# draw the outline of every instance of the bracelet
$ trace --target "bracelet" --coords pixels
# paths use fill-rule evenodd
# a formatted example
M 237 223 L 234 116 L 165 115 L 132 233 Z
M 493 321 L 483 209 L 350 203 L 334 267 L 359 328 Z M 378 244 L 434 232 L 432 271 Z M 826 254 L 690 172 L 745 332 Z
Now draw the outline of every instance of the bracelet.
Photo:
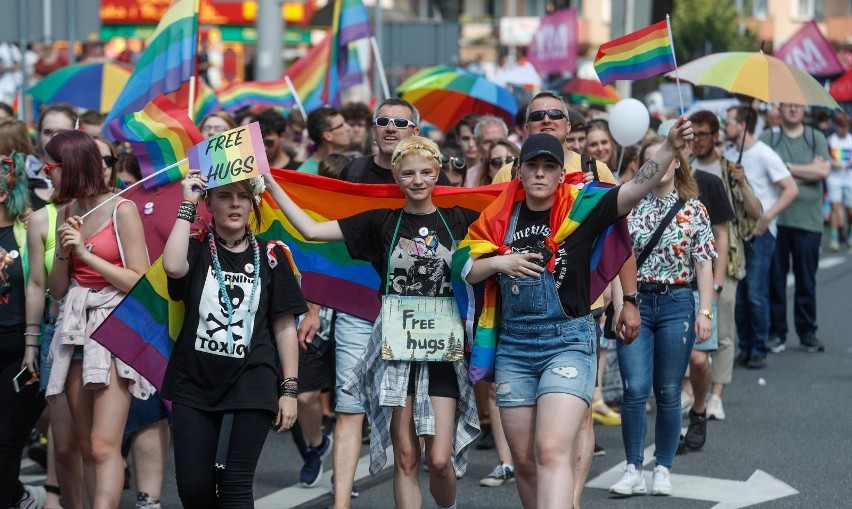
M 69 255 L 64 257 L 60 256 L 59 251 L 56 251 L 55 253 L 55 257 L 57 260 L 64 261 L 68 260 L 70 257 L 70 252 Z
M 41 323 L 27 323 L 26 322 L 25 327 L 30 327 L 32 326 L 37 327 L 41 327 Z
M 197 207 L 197 203 L 190 200 L 183 200 L 181 204 L 187 204 L 192 206 L 193 207 Z
M 25 347 L 40 349 L 41 347 L 40 345 L 30 344 L 25 344 Z
M 39 332 L 24 332 L 23 335 L 26 336 L 37 336 L 35 337 L 41 336 L 41 333 Z
M 279 387 L 279 398 L 284 397 L 297 398 L 298 394 L 298 379 L 295 377 L 286 377 L 281 383 Z
M 187 200 L 180 204 L 177 214 L 177 219 L 181 219 L 187 221 L 191 223 L 195 222 L 196 218 L 196 205 L 191 202 Z

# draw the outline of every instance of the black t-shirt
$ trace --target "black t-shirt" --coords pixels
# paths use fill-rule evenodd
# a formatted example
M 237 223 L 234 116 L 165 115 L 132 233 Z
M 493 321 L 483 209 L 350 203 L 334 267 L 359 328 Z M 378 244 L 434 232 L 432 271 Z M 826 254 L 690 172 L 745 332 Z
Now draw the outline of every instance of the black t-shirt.
M 168 365 L 162 389 L 163 398 L 205 411 L 216 411 L 242 409 L 260 409 L 278 412 L 276 350 L 271 333 L 271 322 L 283 315 L 298 315 L 307 311 L 307 306 L 284 253 L 279 246 L 272 249 L 278 264 L 271 269 L 265 241 L 258 238 L 260 253 L 260 282 L 257 286 L 252 313 L 247 317 L 255 270 L 251 245 L 243 253 L 234 253 L 218 245 L 219 257 L 227 290 L 233 306 L 232 331 L 234 344 L 229 347 L 227 337 L 227 311 L 212 264 L 212 255 L 207 241 L 190 240 L 187 256 L 189 272 L 180 279 L 168 278 L 168 289 L 171 299 L 183 301 L 186 307 L 185 320 Z M 246 348 L 246 321 L 253 316 L 250 347 Z
M 18 326 L 25 323 L 25 287 L 22 258 L 22 254 L 14 236 L 14 225 L 0 228 L 0 247 L 5 253 L 0 260 L 0 328 Z M 5 265 L 6 261 L 11 263 Z
M 693 175 L 697 185 L 699 193 L 699 199 L 707 210 L 711 225 L 715 225 L 731 221 L 735 218 L 734 213 L 722 180 L 714 175 L 705 171 L 698 170 L 693 172 Z
M 379 184 L 396 184 L 391 169 L 380 167 L 375 161 L 375 157 L 371 155 L 357 158 L 347 164 L 341 173 L 340 180 L 356 183 Z M 443 172 L 439 172 L 439 176 L 437 181 L 437 185 L 451 185 L 450 181 Z
M 379 295 L 384 295 L 389 260 L 390 264 L 390 283 L 387 294 L 426 296 L 451 297 L 450 268 L 454 238 L 456 245 L 465 237 L 468 227 L 480 214 L 475 211 L 459 207 L 439 209 L 443 222 L 437 211 L 430 214 L 421 215 L 406 213 L 401 209 L 373 209 L 338 221 L 350 254 L 354 258 L 370 262 L 381 277 Z M 393 250 L 391 244 L 398 223 L 399 225 Z M 451 239 L 444 220 L 452 233 Z
M 608 226 L 619 219 L 617 205 L 618 187 L 608 192 L 577 230 L 561 243 L 556 254 L 555 270 L 553 274 L 559 297 L 566 315 L 570 317 L 578 317 L 588 315 L 591 307 L 590 288 L 590 271 L 592 246 L 599 234 Z M 543 254 L 545 263 L 551 254 L 543 241 L 552 233 L 549 226 L 550 209 L 542 211 L 532 211 L 522 202 L 515 232 L 510 243 L 513 252 L 518 253 L 537 252 Z

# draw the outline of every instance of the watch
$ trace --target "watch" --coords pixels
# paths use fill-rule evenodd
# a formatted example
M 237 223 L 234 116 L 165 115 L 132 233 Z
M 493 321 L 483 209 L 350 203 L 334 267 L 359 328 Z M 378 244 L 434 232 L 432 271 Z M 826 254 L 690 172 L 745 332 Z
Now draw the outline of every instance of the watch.
M 723 289 L 723 285 L 719 284 L 714 284 L 713 288 L 716 293 L 721 293 Z
M 699 309 L 698 314 L 706 317 L 710 320 L 712 321 L 714 317 L 714 315 L 711 310 L 707 309 Z
M 642 300 L 641 294 L 637 293 L 623 295 L 623 302 L 632 304 L 638 308 L 641 304 Z

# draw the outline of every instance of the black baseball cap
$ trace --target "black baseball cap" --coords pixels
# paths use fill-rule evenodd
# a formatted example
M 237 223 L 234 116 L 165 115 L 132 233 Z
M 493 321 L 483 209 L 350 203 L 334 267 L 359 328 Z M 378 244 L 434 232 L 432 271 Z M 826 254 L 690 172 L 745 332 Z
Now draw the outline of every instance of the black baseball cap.
M 560 167 L 564 166 L 564 150 L 557 138 L 547 133 L 538 133 L 530 136 L 526 139 L 521 149 L 520 156 L 520 161 L 525 162 L 538 156 L 542 155 L 546 155 L 557 161 Z

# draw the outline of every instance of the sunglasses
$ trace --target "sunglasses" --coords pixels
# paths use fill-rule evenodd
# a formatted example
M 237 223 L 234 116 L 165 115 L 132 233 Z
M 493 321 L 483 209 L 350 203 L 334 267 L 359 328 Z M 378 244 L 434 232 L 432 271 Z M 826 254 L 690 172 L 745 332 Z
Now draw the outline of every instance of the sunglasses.
M 528 122 L 539 122 L 544 120 L 545 115 L 552 120 L 560 120 L 566 118 L 566 115 L 562 110 L 558 109 L 549 109 L 545 110 L 539 110 L 531 112 L 528 117 Z
M 404 118 L 376 117 L 374 120 L 374 124 L 379 127 L 388 127 L 391 122 L 393 122 L 394 126 L 399 129 L 402 129 L 415 127 L 415 124 L 411 120 Z
M 114 156 L 110 155 L 106 156 L 101 157 L 103 158 L 104 163 L 108 168 L 113 168 L 117 162 L 118 159 Z
M 327 129 L 326 133 L 327 132 L 332 132 L 337 130 L 345 126 L 346 124 L 346 122 L 344 122 L 335 127 Z
M 42 169 L 47 176 L 49 176 L 52 170 L 57 168 L 61 168 L 62 164 L 61 161 L 60 163 L 56 163 L 42 166 Z
M 518 159 L 514 156 L 508 156 L 504 158 L 497 157 L 490 159 L 489 163 L 492 168 L 500 168 L 507 164 L 514 164 Z
M 461 170 L 465 168 L 466 164 L 464 159 L 460 157 L 453 157 L 444 155 L 441 159 L 443 165 L 447 165 L 452 162 L 452 167 L 456 169 Z

